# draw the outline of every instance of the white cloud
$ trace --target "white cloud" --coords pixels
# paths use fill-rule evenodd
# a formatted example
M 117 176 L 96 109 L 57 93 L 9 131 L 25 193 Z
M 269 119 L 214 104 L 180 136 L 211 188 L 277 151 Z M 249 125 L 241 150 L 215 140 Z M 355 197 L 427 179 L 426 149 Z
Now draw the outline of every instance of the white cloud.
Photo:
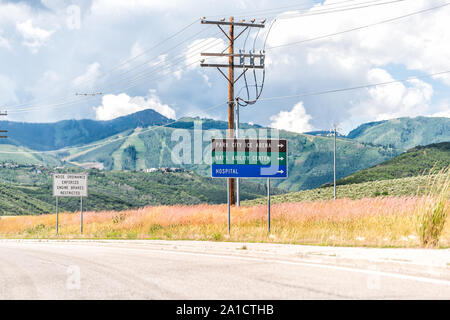
M 176 115 L 175 110 L 166 104 L 163 104 L 159 98 L 153 90 L 150 90 L 149 94 L 145 97 L 139 96 L 135 97 L 131 97 L 124 93 L 117 95 L 109 94 L 104 96 L 102 100 L 102 105 L 98 107 L 93 107 L 96 114 L 96 119 L 101 120 L 108 120 L 147 109 L 152 109 L 170 119 L 175 119 Z
M 24 39 L 23 45 L 30 47 L 33 53 L 37 52 L 38 48 L 46 43 L 54 31 L 50 31 L 37 27 L 33 26 L 32 20 L 30 18 L 24 22 L 16 24 L 17 29 L 20 33 Z
M 86 72 L 83 74 L 77 77 L 72 81 L 73 85 L 79 88 L 84 88 L 89 87 L 93 84 L 100 74 L 100 65 L 98 62 L 94 62 L 88 66 Z
M 0 38 L 0 47 L 2 47 L 7 49 L 11 49 L 11 47 L 8 40 L 4 38 L 1 35 Z
M 203 74 L 202 77 L 206 85 L 210 88 L 212 88 L 212 85 L 209 78 L 206 74 Z
M 271 90 L 269 86 L 282 90 L 286 88 L 290 92 L 311 92 L 357 86 L 368 83 L 388 81 L 406 77 L 410 74 L 404 70 L 412 70 L 412 74 L 431 73 L 450 70 L 450 56 L 442 53 L 450 51 L 450 33 L 446 31 L 450 28 L 450 22 L 448 18 L 450 7 L 443 8 L 391 22 L 343 34 L 276 49 L 268 49 L 266 63 L 268 74 L 266 90 Z M 333 121 L 341 122 L 346 127 L 355 126 L 363 122 L 402 116 L 432 115 L 441 111 L 437 105 L 439 94 L 433 95 L 435 90 L 430 79 L 425 81 L 417 80 L 377 87 L 369 90 L 355 90 L 337 94 L 329 94 L 305 99 L 307 112 L 313 116 L 312 123 L 317 127 L 324 127 Z M 328 14 L 308 16 L 291 19 L 278 19 L 274 25 L 268 39 L 267 48 L 275 46 L 314 38 L 374 23 L 443 4 L 445 0 L 418 0 Z M 450 76 L 442 76 L 435 78 L 450 87 Z M 321 4 L 305 13 L 324 8 Z M 324 6 L 333 2 L 325 1 Z
M 142 56 L 145 50 L 141 44 L 140 42 L 135 42 L 137 43 L 134 43 L 131 49 L 130 54 L 130 59 L 136 59 L 137 56 Z
M 430 106 L 433 90 L 431 85 L 420 80 L 410 80 L 406 84 L 398 83 L 373 87 L 368 90 L 368 96 L 367 100 L 358 103 L 351 109 L 351 113 L 356 117 L 364 116 L 368 119 L 381 120 L 407 116 L 415 116 L 427 114 L 432 110 Z M 374 68 L 369 71 L 367 77 L 369 83 L 378 83 L 389 82 L 394 80 L 388 72 L 379 68 Z
M 446 110 L 438 112 L 437 112 L 431 115 L 431 117 L 445 117 L 450 118 L 450 109 Z
M 7 49 L 10 50 L 11 50 L 11 46 L 8 40 L 1 35 L 3 32 L 0 28 L 0 48 L 2 47 Z
M 175 0 L 167 1 L 131 0 L 95 0 L 92 5 L 91 10 L 93 14 L 98 15 L 118 15 L 126 13 L 138 14 L 142 14 L 150 10 L 178 9 L 185 2 L 181 1 L 173 1 Z
M 270 117 L 271 123 L 271 127 L 282 130 L 301 133 L 313 130 L 313 128 L 309 121 L 313 118 L 308 114 L 307 114 L 303 104 L 300 100 L 290 111 L 282 111 L 278 114 Z
M 15 92 L 16 90 L 16 86 L 13 80 L 6 76 L 0 74 L 0 102 L 1 104 L 5 104 L 13 102 L 15 102 L 18 100 Z M 0 110 L 4 109 L 2 108 L 4 107 L 0 106 Z
M 302 45 L 290 47 L 285 47 L 294 55 L 296 50 L 305 50 L 310 53 L 310 63 L 332 59 L 340 67 L 353 69 L 359 65 L 381 66 L 391 63 L 401 64 L 412 70 L 419 70 L 427 72 L 434 72 L 450 69 L 450 56 L 441 53 L 450 51 L 450 34 L 446 31 L 449 27 L 449 6 L 443 8 L 412 16 L 393 22 L 379 25 L 340 35 L 307 42 Z M 312 38 L 374 23 L 432 7 L 445 3 L 443 0 L 417 0 L 396 3 L 388 5 L 369 7 L 364 9 L 344 11 L 332 14 L 306 16 L 282 20 L 282 14 L 275 24 L 268 40 L 268 47 Z M 320 5 L 316 5 L 310 12 L 325 9 Z M 333 1 L 325 1 L 323 5 L 329 5 Z
M 436 106 L 436 108 L 435 112 L 430 115 L 433 117 L 446 117 L 450 118 L 450 101 L 446 100 L 444 100 Z
M 136 70 L 136 68 L 143 66 L 151 67 L 155 65 L 159 65 L 165 62 L 167 55 L 162 54 L 155 58 L 149 59 L 149 55 L 146 54 L 146 52 L 152 52 L 151 48 L 146 48 L 138 41 L 132 45 L 129 56 L 125 62 L 123 62 L 119 65 L 120 69 L 129 71 L 130 70 Z

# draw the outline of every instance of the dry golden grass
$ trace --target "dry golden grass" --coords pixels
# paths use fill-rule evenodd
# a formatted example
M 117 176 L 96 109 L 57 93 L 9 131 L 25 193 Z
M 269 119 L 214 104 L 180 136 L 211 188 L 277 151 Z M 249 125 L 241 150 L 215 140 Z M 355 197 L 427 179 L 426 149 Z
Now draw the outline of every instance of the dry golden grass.
M 265 242 L 331 245 L 383 246 L 417 247 L 421 245 L 419 231 L 418 207 L 423 204 L 423 197 L 387 198 L 366 198 L 358 200 L 343 199 L 324 201 L 276 204 L 272 206 L 272 233 L 267 235 L 267 209 L 265 205 L 236 208 L 232 208 L 231 219 L 231 238 L 227 232 L 227 205 L 162 206 L 117 212 L 113 211 L 89 212 L 84 213 L 84 234 L 80 236 L 80 216 L 76 213 L 64 213 L 59 216 L 60 225 L 58 238 L 168 239 Z M 0 237 L 9 238 L 57 238 L 55 225 L 56 219 L 55 215 L 23 216 L 0 220 Z M 450 243 L 450 228 L 448 220 L 441 231 L 440 246 L 448 247 Z M 446 204 L 445 211 L 450 208 Z
M 441 170 L 435 175 L 429 175 L 425 190 L 425 195 L 422 199 L 422 203 L 417 206 L 418 226 L 418 232 L 422 245 L 432 247 L 438 246 L 441 240 L 440 238 L 449 215 L 449 203 L 448 199 L 450 198 L 450 166 Z

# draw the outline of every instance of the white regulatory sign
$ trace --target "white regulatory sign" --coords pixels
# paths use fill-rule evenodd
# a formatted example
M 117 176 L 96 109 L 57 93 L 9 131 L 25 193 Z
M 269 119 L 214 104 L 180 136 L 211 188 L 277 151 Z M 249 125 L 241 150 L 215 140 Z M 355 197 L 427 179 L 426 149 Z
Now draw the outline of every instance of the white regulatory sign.
M 80 174 L 53 174 L 53 196 L 64 197 L 88 197 L 87 189 L 88 174 L 82 173 Z

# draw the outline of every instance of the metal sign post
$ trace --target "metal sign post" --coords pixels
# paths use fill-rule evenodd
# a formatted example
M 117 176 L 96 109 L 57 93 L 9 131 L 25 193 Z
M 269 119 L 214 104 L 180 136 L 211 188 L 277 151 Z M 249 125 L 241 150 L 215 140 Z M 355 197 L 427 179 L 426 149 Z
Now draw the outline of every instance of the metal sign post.
M 58 228 L 59 224 L 58 217 L 58 198 L 56 195 L 56 233 L 58 236 Z
M 239 207 L 240 205 L 240 178 L 237 178 L 236 181 L 236 206 Z M 239 103 L 236 103 L 236 128 L 235 133 L 237 140 L 239 137 Z
M 83 233 L 83 198 L 81 195 L 80 200 L 80 221 L 81 229 L 81 233 Z
M 271 225 L 270 207 L 271 206 L 270 199 L 270 178 L 268 178 L 267 181 L 267 199 L 268 217 L 268 233 L 270 233 Z
M 228 218 L 228 234 L 230 237 L 231 233 L 231 216 L 230 199 L 229 194 L 230 196 L 230 188 L 229 177 L 227 180 L 227 200 Z

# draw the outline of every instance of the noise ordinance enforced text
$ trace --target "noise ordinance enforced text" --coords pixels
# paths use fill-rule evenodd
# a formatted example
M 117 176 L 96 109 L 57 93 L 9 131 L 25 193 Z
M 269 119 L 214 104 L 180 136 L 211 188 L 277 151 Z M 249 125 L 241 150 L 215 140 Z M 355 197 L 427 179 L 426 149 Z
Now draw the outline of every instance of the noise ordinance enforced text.
M 87 174 L 53 174 L 53 196 L 62 197 L 88 197 L 87 188 Z

